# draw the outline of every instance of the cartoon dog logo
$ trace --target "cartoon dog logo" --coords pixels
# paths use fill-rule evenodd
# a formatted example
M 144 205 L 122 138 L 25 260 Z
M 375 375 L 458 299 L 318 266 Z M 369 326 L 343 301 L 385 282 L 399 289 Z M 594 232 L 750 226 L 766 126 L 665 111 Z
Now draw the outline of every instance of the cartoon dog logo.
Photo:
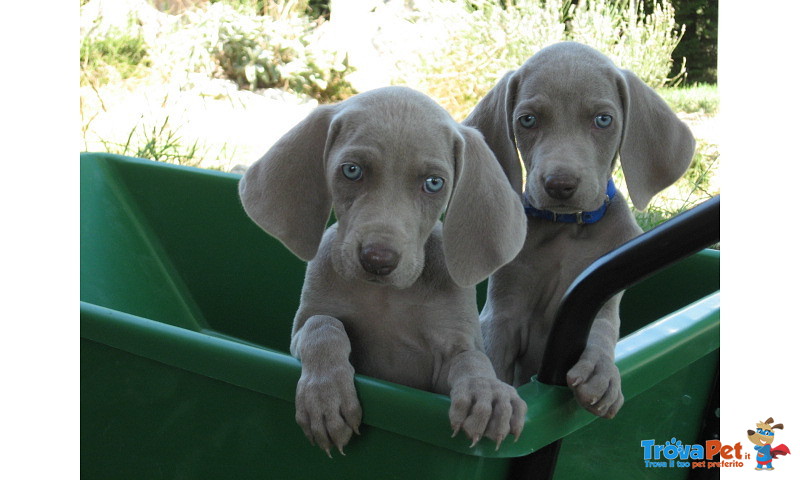
M 756 460 L 758 464 L 755 470 L 773 470 L 772 461 L 780 455 L 784 455 L 792 453 L 786 445 L 781 444 L 775 447 L 772 447 L 775 437 L 775 429 L 783 430 L 784 426 L 780 423 L 772 425 L 773 421 L 772 416 L 764 422 L 756 422 L 757 431 L 747 430 L 748 440 L 755 444 L 754 449 L 758 452 Z

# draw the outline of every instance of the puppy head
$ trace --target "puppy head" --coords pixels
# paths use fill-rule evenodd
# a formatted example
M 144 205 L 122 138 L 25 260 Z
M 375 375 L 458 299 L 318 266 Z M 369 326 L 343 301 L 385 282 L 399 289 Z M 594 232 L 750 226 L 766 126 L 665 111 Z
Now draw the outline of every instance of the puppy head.
M 424 96 L 413 94 L 414 101 L 409 101 L 410 91 L 401 95 L 365 95 L 358 97 L 332 120 L 328 133 L 328 144 L 325 162 L 325 176 L 338 226 L 331 247 L 331 257 L 334 269 L 343 277 L 387 284 L 400 288 L 407 288 L 418 278 L 425 264 L 425 244 L 438 220 L 444 212 L 453 190 L 455 177 L 455 145 L 462 141 L 448 116 Z
M 632 201 L 637 208 L 643 209 L 655 194 L 678 179 L 689 165 L 694 149 L 694 140 L 689 130 L 675 115 L 657 94 L 633 74 L 618 68 L 606 57 L 590 47 L 572 42 L 563 42 L 543 49 L 532 57 L 519 69 L 506 75 L 477 106 L 465 123 L 482 130 L 513 186 L 522 188 L 522 172 L 517 151 L 528 173 L 525 190 L 534 206 L 562 213 L 596 210 L 605 200 L 606 184 L 611 175 L 615 159 L 619 155 Z
M 479 133 L 455 123 L 447 113 L 426 96 L 404 87 L 390 87 L 363 93 L 334 106 L 321 106 L 279 140 L 272 149 L 246 172 L 240 184 L 240 194 L 246 212 L 262 228 L 279 239 L 298 256 L 308 261 L 315 256 L 332 207 L 337 219 L 336 233 L 329 246 L 333 267 L 341 277 L 406 288 L 415 282 L 426 264 L 425 245 L 443 212 L 447 211 L 443 234 L 445 259 L 449 273 L 459 285 L 473 285 L 513 258 L 524 242 L 524 219 L 522 209 Z M 486 233 L 487 228 L 503 238 L 495 243 Z

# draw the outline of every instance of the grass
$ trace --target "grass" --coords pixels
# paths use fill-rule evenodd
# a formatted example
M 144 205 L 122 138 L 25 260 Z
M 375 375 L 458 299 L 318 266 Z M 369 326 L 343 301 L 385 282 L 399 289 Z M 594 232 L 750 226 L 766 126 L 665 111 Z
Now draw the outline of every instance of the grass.
M 147 56 L 147 50 L 144 38 L 140 35 L 132 35 L 128 33 L 117 31 L 111 31 L 105 37 L 95 38 L 87 35 L 81 39 L 80 51 L 81 79 L 81 85 L 90 82 L 101 85 L 106 84 L 116 78 L 123 80 L 133 77 L 150 66 Z
M 208 147 L 203 147 L 197 139 L 186 143 L 176 129 L 169 125 L 169 116 L 166 116 L 163 122 L 149 127 L 142 122 L 131 129 L 124 143 L 117 143 L 109 141 L 102 141 L 106 152 L 186 166 L 203 167 L 202 163 L 204 158 L 209 156 Z M 228 152 L 229 148 L 226 144 L 220 147 L 216 156 L 226 158 L 233 152 Z M 211 169 L 221 169 L 218 167 L 205 167 Z
M 717 86 L 708 84 L 698 84 L 690 86 L 683 86 L 668 88 L 663 88 L 658 90 L 659 95 L 667 102 L 674 111 L 686 113 L 700 113 L 708 115 L 714 115 L 718 114 L 720 101 Z

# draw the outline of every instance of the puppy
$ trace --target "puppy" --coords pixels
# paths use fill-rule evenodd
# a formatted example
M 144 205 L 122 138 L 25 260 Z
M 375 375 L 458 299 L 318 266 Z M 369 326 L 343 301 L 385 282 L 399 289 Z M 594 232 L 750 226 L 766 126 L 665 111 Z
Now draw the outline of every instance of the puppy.
M 403 87 L 389 87 L 359 94 L 339 104 L 319 107 L 284 136 L 243 175 L 239 189 L 245 212 L 260 226 L 309 264 L 292 332 L 291 353 L 303 363 L 296 395 L 296 419 L 308 438 L 329 454 L 334 445 L 340 452 L 359 428 L 362 412 L 354 384 L 354 372 L 450 396 L 452 401 L 449 416 L 455 434 L 462 429 L 474 444 L 485 435 L 499 445 L 508 434 L 519 437 L 528 408 L 512 386 L 499 381 L 483 349 L 474 286 L 519 253 L 525 238 L 525 216 L 518 198 L 478 131 L 455 123 L 445 111 L 425 95 Z M 332 207 L 337 221 L 326 229 Z
M 537 373 L 560 300 L 573 280 L 597 258 L 643 232 L 610 178 L 618 156 L 634 206 L 642 210 L 656 193 L 673 183 L 685 172 L 693 156 L 694 140 L 689 128 L 681 122 L 658 95 L 631 72 L 619 69 L 600 52 L 578 43 L 564 42 L 542 49 L 517 70 L 506 74 L 463 123 L 481 130 L 514 188 L 523 198 L 529 218 L 526 242 L 518 257 L 490 277 L 487 302 L 480 316 L 487 352 L 500 379 L 520 386 Z M 594 321 L 585 351 L 565 379 L 581 405 L 596 415 L 612 418 L 623 404 L 619 373 L 614 362 L 614 350 L 619 334 L 619 294 L 606 303 Z M 524 186 L 521 162 L 528 174 Z

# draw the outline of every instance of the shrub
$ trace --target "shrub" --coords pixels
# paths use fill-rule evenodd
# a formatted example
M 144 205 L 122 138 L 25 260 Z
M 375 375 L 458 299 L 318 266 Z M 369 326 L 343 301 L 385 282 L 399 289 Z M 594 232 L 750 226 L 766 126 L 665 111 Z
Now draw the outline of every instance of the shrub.
M 408 85 L 426 93 L 436 100 L 457 119 L 463 119 L 466 115 L 506 71 L 517 68 L 531 53 L 563 38 L 562 0 L 524 1 L 504 9 L 491 0 L 463 1 L 429 0 L 415 3 L 419 8 L 406 17 L 419 39 L 417 54 L 400 59 L 396 69 L 403 74 L 395 82 Z
M 238 2 L 217 2 L 187 9 L 178 15 L 148 14 L 147 28 L 131 29 L 138 32 L 137 42 L 147 51 L 147 59 L 152 65 L 152 73 L 161 77 L 162 81 L 191 87 L 195 75 L 230 78 L 242 89 L 280 88 L 310 96 L 321 102 L 339 101 L 355 93 L 346 76 L 354 70 L 348 63 L 346 56 L 328 48 L 320 40 L 322 22 L 296 12 L 307 7 L 303 2 L 291 2 L 278 9 L 278 2 L 257 2 L 253 0 L 242 0 Z
M 218 41 L 214 52 L 224 74 L 243 88 L 254 90 L 260 88 L 283 88 L 313 97 L 322 102 L 340 101 L 356 92 L 345 77 L 354 70 L 349 64 L 346 56 L 327 49 L 319 39 L 317 24 L 306 17 L 296 16 L 277 21 L 265 16 L 249 16 L 234 13 L 221 21 Z
M 718 0 L 672 0 L 676 11 L 675 16 L 677 23 L 686 25 L 686 34 L 673 53 L 673 59 L 687 58 L 686 75 L 686 83 L 717 83 L 718 10 Z
M 673 78 L 669 76 L 673 65 L 671 56 L 683 36 L 684 28 L 675 24 L 675 10 L 668 0 L 654 3 L 652 12 L 646 14 L 644 10 L 645 2 L 640 0 L 629 1 L 625 0 L 583 0 L 569 8 L 567 15 L 569 28 L 566 38 L 587 44 L 599 50 L 611 58 L 617 66 L 633 71 L 646 83 L 652 87 L 656 88 L 679 83 L 685 76 L 685 68 L 681 67 Z
M 397 70 L 404 73 L 396 81 L 416 88 L 433 97 L 458 119 L 462 119 L 506 71 L 517 68 L 540 49 L 550 44 L 566 40 L 574 40 L 591 45 L 607 55 L 619 66 L 634 71 L 651 86 L 658 87 L 674 82 L 668 75 L 673 64 L 670 56 L 682 35 L 674 21 L 674 12 L 668 0 L 655 4 L 651 14 L 644 13 L 642 0 L 631 2 L 619 0 L 581 0 L 574 4 L 569 0 L 522 0 L 502 2 L 487 0 L 428 0 L 415 2 L 417 9 L 406 19 L 423 39 L 420 43 L 429 47 L 419 51 L 418 55 L 401 60 Z

